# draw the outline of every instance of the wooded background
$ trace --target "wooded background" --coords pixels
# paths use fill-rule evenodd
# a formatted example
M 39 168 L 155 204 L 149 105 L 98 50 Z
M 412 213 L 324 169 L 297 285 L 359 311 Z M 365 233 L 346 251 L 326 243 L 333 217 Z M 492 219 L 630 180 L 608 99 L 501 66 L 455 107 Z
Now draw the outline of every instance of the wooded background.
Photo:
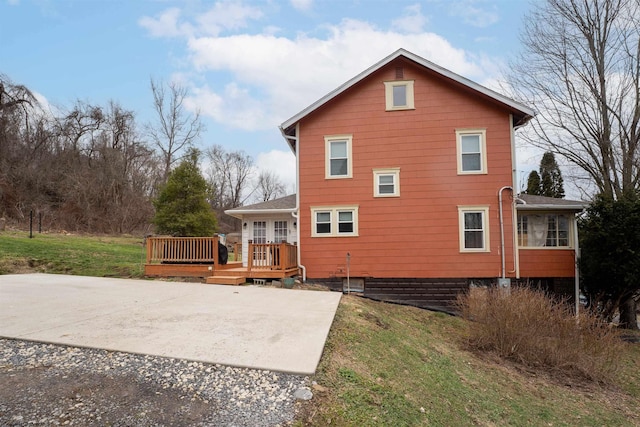
M 178 84 L 150 81 L 151 102 L 155 110 L 155 121 L 139 124 L 134 113 L 113 100 L 102 106 L 79 100 L 72 107 L 53 110 L 42 107 L 27 87 L 15 83 L 0 73 L 0 217 L 19 228 L 28 227 L 29 215 L 42 216 L 43 229 L 98 233 L 152 233 L 151 220 L 154 214 L 153 200 L 171 172 L 188 151 L 196 147 L 203 129 L 199 114 L 187 111 L 182 104 L 188 92 Z M 273 172 L 259 172 L 250 156 L 241 151 L 227 151 L 222 146 L 214 144 L 202 150 L 201 170 L 209 185 L 208 203 L 218 216 L 219 232 L 229 233 L 238 227 L 234 219 L 222 213 L 227 209 L 284 195 L 285 187 Z

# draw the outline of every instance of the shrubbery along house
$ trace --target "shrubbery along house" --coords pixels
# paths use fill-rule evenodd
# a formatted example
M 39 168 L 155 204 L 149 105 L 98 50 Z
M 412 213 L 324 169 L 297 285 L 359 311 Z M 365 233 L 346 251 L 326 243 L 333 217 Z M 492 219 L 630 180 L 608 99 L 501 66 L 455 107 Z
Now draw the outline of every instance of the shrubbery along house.
M 297 159 L 297 194 L 283 199 L 227 211 L 243 220 L 243 248 L 249 240 L 297 243 L 299 269 L 307 281 L 326 284 L 334 289 L 359 291 L 370 297 L 428 307 L 443 307 L 468 286 L 531 280 L 557 291 L 573 294 L 576 274 L 577 232 L 575 214 L 584 208 L 581 202 L 516 194 L 515 132 L 532 118 L 535 112 L 526 106 L 486 88 L 401 48 L 284 122 L 279 128 Z

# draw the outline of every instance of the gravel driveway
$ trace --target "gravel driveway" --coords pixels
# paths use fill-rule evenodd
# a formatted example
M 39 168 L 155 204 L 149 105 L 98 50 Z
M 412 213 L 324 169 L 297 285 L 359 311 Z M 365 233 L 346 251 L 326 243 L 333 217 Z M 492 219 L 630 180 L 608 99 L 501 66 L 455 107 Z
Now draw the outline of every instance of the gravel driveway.
M 8 339 L 0 339 L 0 426 L 42 425 L 113 426 L 282 426 L 290 424 L 294 418 L 297 406 L 295 395 L 306 394 L 309 398 L 308 384 L 309 378 L 305 376 L 187 361 L 183 360 Z

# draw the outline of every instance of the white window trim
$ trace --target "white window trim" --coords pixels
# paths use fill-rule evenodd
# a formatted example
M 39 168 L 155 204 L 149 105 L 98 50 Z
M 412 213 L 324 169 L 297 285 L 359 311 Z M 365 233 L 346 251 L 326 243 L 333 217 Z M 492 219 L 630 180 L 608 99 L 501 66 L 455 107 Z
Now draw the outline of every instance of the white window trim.
M 329 136 L 325 136 L 325 179 L 339 179 L 352 178 L 353 174 L 352 169 L 352 135 L 333 135 Z M 331 152 L 330 147 L 332 142 L 340 142 L 345 140 L 347 144 L 347 175 L 331 175 L 331 157 L 330 159 Z
M 373 177 L 374 197 L 400 197 L 400 168 L 386 168 L 384 169 L 373 169 Z M 394 193 L 379 193 L 379 177 L 387 175 L 392 175 L 394 178 Z
M 458 176 L 459 175 L 487 174 L 487 165 L 486 142 L 486 129 L 457 129 L 456 132 L 457 169 Z M 480 135 L 480 156 L 481 166 L 480 170 L 468 171 L 463 171 L 462 154 L 462 139 L 461 137 L 466 135 Z
M 343 206 L 315 206 L 310 208 L 311 212 L 311 237 L 358 237 L 358 215 L 359 205 L 345 205 Z M 349 233 L 338 233 L 338 212 L 349 211 L 353 213 L 353 232 Z M 316 212 L 330 212 L 331 216 L 331 233 L 316 233 Z
M 384 82 L 385 88 L 386 111 L 404 110 L 408 110 L 415 109 L 414 98 L 414 80 L 397 80 L 391 81 Z M 396 86 L 406 86 L 406 100 L 407 104 L 403 106 L 393 106 L 393 88 Z
M 574 224 L 576 220 L 575 215 L 569 213 L 550 211 L 522 211 L 517 213 L 516 220 L 517 218 L 517 226 L 519 226 L 521 216 L 534 215 L 545 215 L 549 214 L 558 215 L 566 215 L 568 218 L 568 246 L 522 246 L 520 235 L 516 227 L 518 249 L 527 250 L 574 250 Z
M 489 206 L 458 206 L 459 228 L 459 240 L 460 252 L 469 253 L 479 253 L 490 252 L 489 214 Z M 483 223 L 483 248 L 465 248 L 465 232 L 464 213 L 477 213 L 482 213 Z

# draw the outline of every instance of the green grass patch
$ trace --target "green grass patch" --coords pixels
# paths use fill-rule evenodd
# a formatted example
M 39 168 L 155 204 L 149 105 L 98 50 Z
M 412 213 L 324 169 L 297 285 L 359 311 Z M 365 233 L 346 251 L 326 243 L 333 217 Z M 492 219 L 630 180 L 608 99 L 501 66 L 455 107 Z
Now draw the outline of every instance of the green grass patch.
M 34 238 L 30 238 L 27 232 L 2 232 L 0 236 L 0 274 L 24 273 L 28 272 L 59 273 L 78 275 L 106 277 L 143 277 L 144 253 L 143 239 L 135 237 L 88 236 L 80 235 L 50 234 L 34 234 Z
M 640 418 L 636 409 L 640 401 L 640 367 L 638 347 L 631 347 L 618 386 L 608 387 L 555 375 L 551 372 L 530 370 L 489 355 L 478 355 L 466 350 L 464 344 L 467 331 L 466 320 L 414 308 L 376 302 L 353 296 L 344 296 L 340 305 L 317 373 L 313 378 L 317 383 L 314 399 L 304 404 L 297 422 L 299 426 L 476 426 L 530 426 L 565 426 L 640 425 Z

